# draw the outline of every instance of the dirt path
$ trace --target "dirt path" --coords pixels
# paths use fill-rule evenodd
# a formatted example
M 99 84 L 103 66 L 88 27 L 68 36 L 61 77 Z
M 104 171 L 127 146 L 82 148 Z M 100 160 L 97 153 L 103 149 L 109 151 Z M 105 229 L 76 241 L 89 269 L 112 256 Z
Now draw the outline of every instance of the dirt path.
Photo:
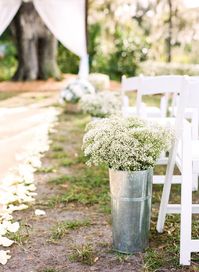
M 25 93 L 0 103 L 0 153 L 1 157 L 0 170 L 0 180 L 6 176 L 6 174 L 19 164 L 20 162 L 19 158 L 21 154 L 25 153 L 27 149 L 28 149 L 39 130 L 43 128 L 54 113 L 54 109 L 48 107 L 54 102 L 56 102 L 56 98 L 57 94 L 51 92 L 44 95 L 40 93 L 35 94 L 31 93 Z
M 97 169 L 89 169 L 85 166 L 83 157 L 81 151 L 81 144 L 84 128 L 89 119 L 81 114 L 73 114 L 65 113 L 60 116 L 55 133 L 51 133 L 51 148 L 46 154 L 42 161 L 42 167 L 35 175 L 38 196 L 36 198 L 36 202 L 27 210 L 14 213 L 14 219 L 20 222 L 21 228 L 17 234 L 10 234 L 9 238 L 15 240 L 15 244 L 10 249 L 12 257 L 4 267 L 0 266 L 0 272 L 87 272 L 91 271 L 112 272 L 137 272 L 142 271 L 143 263 L 143 256 L 138 254 L 133 256 L 120 255 L 112 251 L 110 205 L 107 170 L 103 170 L 97 175 Z M 16 143 L 16 134 L 22 139 L 22 128 L 26 127 L 27 134 L 34 127 L 33 125 L 39 126 L 44 120 L 37 117 L 37 113 L 41 117 L 43 113 L 43 109 L 40 104 L 40 107 L 26 109 L 22 108 L 17 112 L 10 113 L 10 116 L 6 115 L 11 121 L 13 116 L 20 118 L 18 124 L 4 128 L 2 131 L 3 138 L 0 143 L 3 149 L 3 142 L 8 141 Z M 35 216 L 35 209 L 41 209 L 46 211 L 46 216 L 40 217 Z M 7 140 L 6 133 L 12 135 Z M 45 98 L 43 102 L 45 104 L 47 100 Z M 5 122 L 2 118 L 1 122 Z

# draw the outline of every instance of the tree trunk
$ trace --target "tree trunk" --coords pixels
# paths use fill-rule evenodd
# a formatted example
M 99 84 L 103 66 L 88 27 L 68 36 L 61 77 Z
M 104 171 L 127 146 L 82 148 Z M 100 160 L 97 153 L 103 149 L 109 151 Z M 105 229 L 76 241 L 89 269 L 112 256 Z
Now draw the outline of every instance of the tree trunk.
M 50 77 L 59 78 L 60 74 L 57 64 L 56 60 L 57 52 L 57 41 L 51 32 L 49 31 L 36 11 L 32 3 L 30 2 L 28 3 L 23 3 L 19 11 L 13 21 L 13 27 L 16 40 L 17 49 L 18 53 L 18 67 L 16 72 L 13 78 L 15 80 L 27 80 L 46 79 Z
M 172 20 L 173 14 L 172 0 L 168 0 L 169 11 L 168 26 L 168 38 L 166 39 L 167 55 L 167 62 L 169 62 L 169 64 L 172 60 L 172 43 L 171 45 L 172 39 L 173 24 Z

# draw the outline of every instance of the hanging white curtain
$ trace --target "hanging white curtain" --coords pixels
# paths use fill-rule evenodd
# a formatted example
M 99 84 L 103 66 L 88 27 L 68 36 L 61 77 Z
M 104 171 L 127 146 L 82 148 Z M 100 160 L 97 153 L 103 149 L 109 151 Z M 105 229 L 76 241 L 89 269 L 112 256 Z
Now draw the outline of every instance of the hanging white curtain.
M 85 0 L 33 0 L 34 5 L 37 11 L 47 26 L 54 35 L 64 46 L 77 55 L 81 58 L 79 74 L 82 77 L 86 77 L 88 74 L 88 61 L 86 41 L 85 15 Z
M 3 33 L 10 23 L 14 17 L 18 10 L 20 6 L 22 1 L 20 0 L 0 0 L 0 36 Z

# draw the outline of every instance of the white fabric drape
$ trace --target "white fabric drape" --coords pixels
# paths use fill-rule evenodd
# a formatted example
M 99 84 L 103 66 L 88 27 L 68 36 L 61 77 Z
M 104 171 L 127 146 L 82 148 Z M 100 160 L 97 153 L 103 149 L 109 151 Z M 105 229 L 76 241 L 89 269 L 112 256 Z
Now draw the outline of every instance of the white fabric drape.
M 33 0 L 34 5 L 37 11 L 49 29 L 62 44 L 81 58 L 79 72 L 80 77 L 87 77 L 89 72 L 88 59 L 86 41 L 85 13 L 85 0 Z M 12 20 L 19 8 L 23 0 L 0 0 L 0 35 L 2 34 Z
M 14 17 L 18 10 L 20 6 L 22 1 L 20 0 L 0 0 L 0 36 L 3 33 L 10 23 Z
M 82 77 L 86 77 L 88 74 L 88 61 L 86 41 L 85 15 L 85 0 L 33 0 L 34 5 L 36 9 L 46 25 L 55 36 L 64 46 L 77 55 L 81 58 L 79 75 Z

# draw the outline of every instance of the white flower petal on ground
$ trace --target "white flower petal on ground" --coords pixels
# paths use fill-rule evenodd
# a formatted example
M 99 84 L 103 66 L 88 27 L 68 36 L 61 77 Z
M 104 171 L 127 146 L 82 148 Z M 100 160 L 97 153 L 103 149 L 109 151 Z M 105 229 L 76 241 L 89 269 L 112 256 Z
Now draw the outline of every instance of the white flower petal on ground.
M 37 209 L 35 211 L 35 215 L 38 216 L 45 216 L 46 214 L 47 213 L 43 210 Z
M 9 209 L 11 212 L 16 211 L 24 210 L 28 208 L 28 205 L 24 204 L 21 204 L 16 206 L 11 204 L 10 206 L 9 204 Z
M 6 221 L 11 220 L 13 219 L 13 217 L 10 213 L 9 215 L 9 211 L 7 214 L 1 215 L 1 219 L 4 220 L 8 220 Z
M 0 264 L 5 265 L 7 262 L 11 257 L 9 254 L 11 252 L 9 250 L 5 251 L 6 250 L 0 250 Z
M 22 154 L 16 154 L 18 159 L 16 167 L 12 168 L 5 178 L 0 181 L 0 245 L 6 247 L 10 246 L 15 242 L 5 237 L 7 232 L 17 232 L 20 226 L 18 222 L 12 222 L 13 218 L 12 214 L 14 211 L 26 209 L 28 208 L 28 203 L 35 201 L 34 196 L 36 195 L 35 191 L 36 189 L 34 177 L 34 173 L 37 168 L 41 166 L 41 158 L 43 153 L 49 149 L 49 144 L 48 133 L 49 129 L 53 127 L 54 122 L 56 119 L 59 112 L 52 108 L 47 111 L 49 111 L 44 121 L 44 124 L 36 130 L 32 138 L 32 142 L 29 146 L 25 146 Z M 4 250 L 0 250 L 0 264 L 5 265 L 10 258 L 9 251 Z M 43 211 L 38 213 L 41 215 L 47 214 Z
M 36 186 L 33 184 L 29 184 L 31 185 L 27 186 L 27 189 L 30 191 L 35 191 L 36 190 Z
M 14 242 L 14 241 L 9 239 L 6 237 L 0 236 L 0 245 L 5 246 L 3 247 L 8 247 L 12 245 Z
M 2 224 L 0 224 L 0 236 L 5 235 L 7 230 L 7 228 Z
M 20 226 L 19 223 L 20 222 L 16 222 L 12 223 L 10 221 L 7 227 L 7 230 L 13 233 L 17 232 L 18 231 Z

